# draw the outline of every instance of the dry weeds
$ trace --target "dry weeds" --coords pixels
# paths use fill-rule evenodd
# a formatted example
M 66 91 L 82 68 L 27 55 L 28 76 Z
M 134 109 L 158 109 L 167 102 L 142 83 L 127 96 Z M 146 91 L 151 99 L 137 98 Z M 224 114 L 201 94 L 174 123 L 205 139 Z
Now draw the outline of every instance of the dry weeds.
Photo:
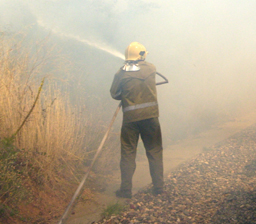
M 29 45 L 27 37 L 21 34 L 13 36 L 0 36 L 0 137 L 1 143 L 0 166 L 1 170 L 0 197 L 0 221 L 3 220 L 7 223 L 31 222 L 42 223 L 47 219 L 54 219 L 62 213 L 84 172 L 84 166 L 89 164 L 96 147 L 87 147 L 91 142 L 95 143 L 91 134 L 92 121 L 87 118 L 88 112 L 84 104 L 71 102 L 68 90 L 68 82 L 57 79 L 54 73 L 60 74 L 69 72 L 66 66 L 59 63 L 61 59 L 50 57 L 46 51 L 46 43 L 43 41 L 39 43 Z M 35 100 L 42 77 L 46 78 L 40 97 L 28 118 L 16 135 L 12 138 L 30 111 Z M 103 132 L 99 129 L 98 136 Z

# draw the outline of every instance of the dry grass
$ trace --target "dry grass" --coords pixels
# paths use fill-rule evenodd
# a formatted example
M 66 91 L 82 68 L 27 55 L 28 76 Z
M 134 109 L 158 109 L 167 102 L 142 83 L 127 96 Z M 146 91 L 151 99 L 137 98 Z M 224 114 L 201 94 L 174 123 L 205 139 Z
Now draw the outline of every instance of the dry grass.
M 43 190 L 54 191 L 55 188 L 64 198 L 68 198 L 72 192 L 70 188 L 78 183 L 77 171 L 90 159 L 95 150 L 85 148 L 92 139 L 90 133 L 91 121 L 86 117 L 87 111 L 85 107 L 80 104 L 71 103 L 69 99 L 70 97 L 65 90 L 67 87 L 66 82 L 61 82 L 54 77 L 53 71 L 61 73 L 66 73 L 69 71 L 57 71 L 56 67 L 62 69 L 67 67 L 59 64 L 60 60 L 56 59 L 55 67 L 52 58 L 47 56 L 44 49 L 44 43 L 36 44 L 29 48 L 24 43 L 25 38 L 17 37 L 2 36 L 0 40 L 0 140 L 2 139 L 0 162 L 0 167 L 3 171 L 1 176 L 0 193 L 0 213 L 3 214 L 8 210 L 10 215 L 14 209 L 19 204 L 13 205 L 26 197 L 28 200 L 28 189 L 33 201 L 33 194 L 38 188 Z M 28 119 L 17 134 L 14 139 L 10 139 L 20 126 L 30 110 L 35 100 L 42 77 L 47 77 L 39 99 Z

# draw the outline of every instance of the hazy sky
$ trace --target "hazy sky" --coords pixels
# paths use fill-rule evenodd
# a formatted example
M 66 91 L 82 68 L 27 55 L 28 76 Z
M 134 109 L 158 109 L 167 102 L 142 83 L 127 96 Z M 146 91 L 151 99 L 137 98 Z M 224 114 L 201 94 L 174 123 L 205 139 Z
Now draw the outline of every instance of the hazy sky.
M 142 0 L 38 0 L 0 0 L 0 29 L 20 30 L 33 24 L 38 29 L 51 30 L 60 35 L 78 42 L 84 40 L 83 44 L 96 44 L 104 48 L 123 53 L 127 45 L 133 41 L 141 42 L 149 52 L 147 60 L 155 64 L 159 72 L 168 77 L 170 84 L 158 88 L 160 108 L 162 119 L 173 117 L 181 121 L 186 117 L 186 121 L 207 119 L 210 114 L 219 114 L 230 113 L 230 111 L 247 107 L 247 105 L 255 103 L 256 59 L 256 1 L 252 0 Z M 104 77 L 109 77 L 105 83 L 108 92 L 114 74 L 123 61 L 103 51 L 101 53 L 114 67 L 103 65 Z M 92 62 L 87 60 L 83 62 L 85 68 L 91 66 Z M 95 77 L 101 77 L 101 69 Z

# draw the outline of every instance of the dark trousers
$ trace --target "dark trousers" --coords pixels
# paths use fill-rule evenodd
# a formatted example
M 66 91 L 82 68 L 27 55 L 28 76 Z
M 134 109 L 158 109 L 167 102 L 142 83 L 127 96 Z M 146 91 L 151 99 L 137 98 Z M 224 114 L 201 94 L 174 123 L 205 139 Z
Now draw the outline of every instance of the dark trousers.
M 153 191 L 159 191 L 163 190 L 163 153 L 161 131 L 160 126 L 158 118 L 151 118 L 144 120 L 128 123 L 123 123 L 121 131 L 121 159 L 120 163 L 121 173 L 121 191 L 131 192 L 132 188 L 132 179 L 136 166 L 135 161 L 138 141 L 140 135 L 143 142 L 144 146 L 146 150 L 146 154 L 149 162 L 149 167 L 153 185 Z

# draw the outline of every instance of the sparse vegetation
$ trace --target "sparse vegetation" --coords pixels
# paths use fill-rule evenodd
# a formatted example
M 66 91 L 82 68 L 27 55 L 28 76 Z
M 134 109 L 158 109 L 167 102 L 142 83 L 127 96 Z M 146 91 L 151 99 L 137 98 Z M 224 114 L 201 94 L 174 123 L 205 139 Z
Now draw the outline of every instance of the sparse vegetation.
M 107 218 L 109 218 L 114 215 L 119 215 L 124 211 L 126 207 L 125 205 L 118 202 L 117 203 L 111 204 L 107 206 L 104 210 L 102 214 L 102 217 Z

